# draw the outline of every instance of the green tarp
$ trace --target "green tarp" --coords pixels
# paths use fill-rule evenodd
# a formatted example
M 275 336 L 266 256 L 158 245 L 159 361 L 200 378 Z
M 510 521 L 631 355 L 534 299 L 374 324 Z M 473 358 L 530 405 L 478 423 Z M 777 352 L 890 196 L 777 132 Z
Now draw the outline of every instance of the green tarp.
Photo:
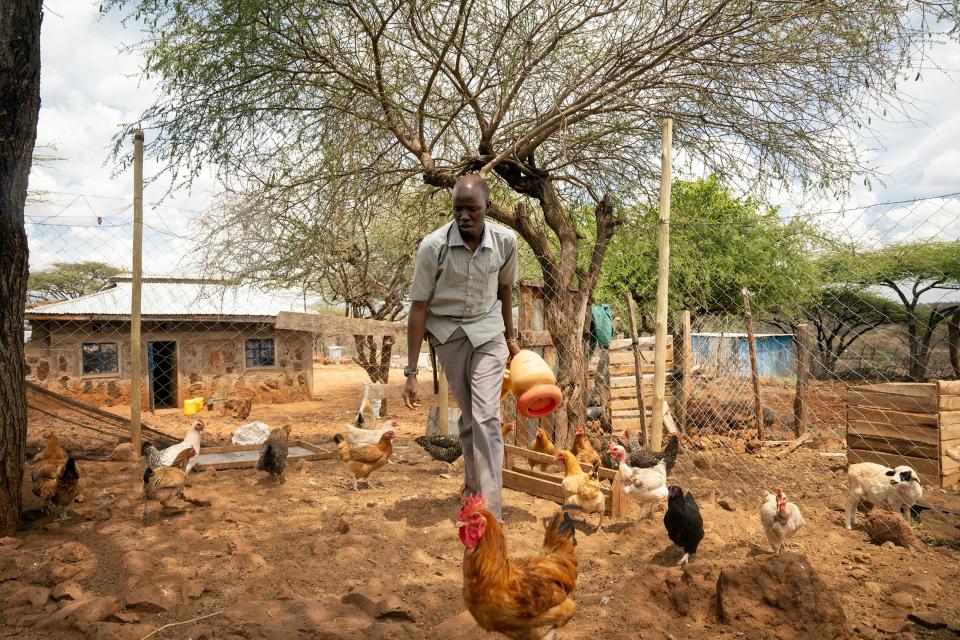
M 613 319 L 611 310 L 609 305 L 603 304 L 598 305 L 593 305 L 591 311 L 591 324 L 589 338 L 589 349 L 588 358 L 591 357 L 597 345 L 604 349 L 608 349 L 611 343 L 613 336 Z

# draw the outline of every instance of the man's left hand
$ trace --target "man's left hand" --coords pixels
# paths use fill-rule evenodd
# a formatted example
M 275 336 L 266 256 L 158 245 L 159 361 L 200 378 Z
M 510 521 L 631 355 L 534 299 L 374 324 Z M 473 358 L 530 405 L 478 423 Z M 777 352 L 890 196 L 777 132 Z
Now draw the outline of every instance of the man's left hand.
M 511 358 L 515 356 L 521 349 L 517 341 L 513 339 L 507 340 L 507 345 L 509 352 Z

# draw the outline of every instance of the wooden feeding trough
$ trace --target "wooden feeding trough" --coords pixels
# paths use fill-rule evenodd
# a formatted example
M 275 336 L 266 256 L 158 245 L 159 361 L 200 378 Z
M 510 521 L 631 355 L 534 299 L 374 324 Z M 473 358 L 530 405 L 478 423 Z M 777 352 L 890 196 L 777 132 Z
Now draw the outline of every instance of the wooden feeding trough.
M 202 448 L 195 468 L 198 470 L 213 469 L 221 470 L 230 469 L 255 468 L 258 460 L 262 444 L 242 445 L 220 447 Z M 309 461 L 329 459 L 334 458 L 337 454 L 331 451 L 301 440 L 290 440 L 288 444 L 288 463 L 301 459 Z
M 563 476 L 540 472 L 529 468 L 528 461 L 557 464 L 554 456 L 533 451 L 525 448 L 507 444 L 505 447 L 503 475 L 503 486 L 561 504 L 566 502 L 562 487 Z M 622 490 L 622 480 L 618 471 L 614 471 L 601 467 L 599 471 L 600 480 L 610 480 L 611 487 L 603 487 L 602 491 L 606 497 L 607 508 L 605 514 L 615 518 L 625 515 L 632 501 Z M 591 467 L 581 463 L 581 468 L 586 472 L 590 473 Z
M 908 465 L 915 469 L 924 483 L 945 488 L 960 483 L 960 381 L 939 381 L 932 383 L 891 383 L 855 386 L 847 392 L 847 433 L 848 463 L 873 462 L 889 466 Z

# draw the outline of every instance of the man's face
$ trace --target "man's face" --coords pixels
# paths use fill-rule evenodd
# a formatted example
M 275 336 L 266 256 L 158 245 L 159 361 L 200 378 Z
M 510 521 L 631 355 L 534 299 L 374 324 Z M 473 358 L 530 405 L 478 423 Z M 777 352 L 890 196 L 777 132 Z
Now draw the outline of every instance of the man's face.
M 459 185 L 453 190 L 452 199 L 454 216 L 460 232 L 465 235 L 475 236 L 482 229 L 487 208 L 487 201 L 482 189 L 477 187 L 466 188 Z

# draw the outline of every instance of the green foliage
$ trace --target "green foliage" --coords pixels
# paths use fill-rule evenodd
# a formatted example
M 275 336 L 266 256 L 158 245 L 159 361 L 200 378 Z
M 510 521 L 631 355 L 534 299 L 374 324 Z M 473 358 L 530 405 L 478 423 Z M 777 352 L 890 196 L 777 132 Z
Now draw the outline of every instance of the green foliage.
M 820 283 L 811 251 L 817 241 L 813 228 L 798 220 L 784 221 L 774 208 L 767 208 L 751 198 L 735 198 L 715 178 L 704 180 L 674 182 L 671 206 L 670 307 L 673 312 L 688 308 L 694 314 L 742 314 L 742 287 L 751 292 L 754 315 L 792 315 L 814 298 Z M 625 292 L 632 291 L 641 313 L 654 313 L 657 282 L 657 208 L 650 207 L 639 211 L 617 234 L 611 244 L 595 299 L 623 310 Z
M 93 293 L 99 290 L 108 283 L 110 278 L 122 272 L 122 270 L 105 263 L 94 261 L 87 261 L 74 263 L 56 263 L 50 268 L 29 274 L 28 291 L 44 300 L 50 301 L 74 298 Z

